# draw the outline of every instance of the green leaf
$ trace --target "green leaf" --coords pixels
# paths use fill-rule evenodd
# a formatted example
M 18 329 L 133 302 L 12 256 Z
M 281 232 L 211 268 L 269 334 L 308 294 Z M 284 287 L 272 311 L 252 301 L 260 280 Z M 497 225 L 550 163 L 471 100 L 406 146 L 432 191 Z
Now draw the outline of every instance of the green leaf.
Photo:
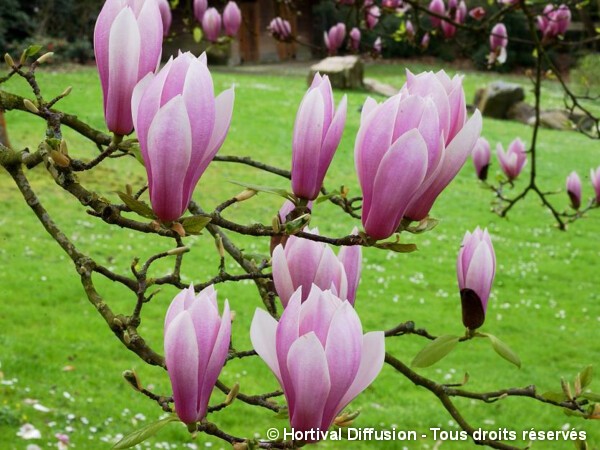
M 289 192 L 284 189 L 266 186 L 242 183 L 234 181 L 231 181 L 231 183 L 244 187 L 244 188 L 253 190 L 259 192 L 263 192 L 272 194 L 280 196 L 291 201 L 295 203 L 296 199 L 293 194 Z
M 196 43 L 199 43 L 202 39 L 203 35 L 202 31 L 200 27 L 195 27 L 193 30 L 193 38 Z
M 319 204 L 323 202 L 328 200 L 333 197 L 340 194 L 340 192 L 336 190 L 331 192 L 326 195 L 320 195 L 315 201 L 316 204 Z
M 445 335 L 437 338 L 425 347 L 416 355 L 411 364 L 413 367 L 422 368 L 429 367 L 449 354 L 455 347 L 459 341 L 459 337 L 451 335 Z
M 596 402 L 600 402 L 600 394 L 589 392 L 585 393 L 582 393 L 581 396 L 582 397 L 591 401 Z
M 572 442 L 577 450 L 588 450 L 588 446 L 586 440 L 581 440 L 577 439 Z
M 417 224 L 413 226 L 409 226 L 404 229 L 409 232 L 414 234 L 418 234 L 426 232 L 431 230 L 439 224 L 439 220 L 430 217 L 426 217 L 426 218 L 422 220 Z
M 409 253 L 413 252 L 417 250 L 416 244 L 411 243 L 389 242 L 375 243 L 375 247 L 383 249 L 389 250 L 400 253 Z
M 141 201 L 126 193 L 122 192 L 117 192 L 121 200 L 134 212 L 135 212 L 141 216 L 150 219 L 156 219 L 156 216 L 150 207 L 145 202 Z
M 31 45 L 25 50 L 25 54 L 28 56 L 33 56 L 39 52 L 42 48 L 42 45 L 41 45 L 33 44 L 35 45 Z
M 580 378 L 581 388 L 584 389 L 592 382 L 593 376 L 593 366 L 589 365 L 579 374 Z
M 553 392 L 549 391 L 542 394 L 541 396 L 546 399 L 552 401 L 560 403 L 566 400 L 566 397 L 563 392 Z
M 188 217 L 181 220 L 182 225 L 187 234 L 200 234 L 200 233 L 212 219 L 208 216 L 202 215 L 196 215 Z
M 499 339 L 491 334 L 482 333 L 489 338 L 493 348 L 498 355 L 515 365 L 519 368 L 521 368 L 521 362 L 519 356 L 507 345 Z
M 175 415 L 171 415 L 165 418 L 149 424 L 133 432 L 122 439 L 111 448 L 114 450 L 125 449 L 130 448 L 142 442 L 152 436 L 169 423 L 180 420 Z
M 134 143 L 136 144 L 133 144 L 127 149 L 128 153 L 129 153 L 135 157 L 137 161 L 145 167 L 145 163 L 141 154 L 141 152 L 140 147 L 138 143 Z

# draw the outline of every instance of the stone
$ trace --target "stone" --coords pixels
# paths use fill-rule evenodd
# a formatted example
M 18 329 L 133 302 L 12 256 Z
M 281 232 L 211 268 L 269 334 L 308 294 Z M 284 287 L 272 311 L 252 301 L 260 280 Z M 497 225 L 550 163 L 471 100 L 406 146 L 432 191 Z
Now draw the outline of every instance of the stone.
M 395 87 L 388 84 L 382 83 L 374 79 L 368 78 L 364 78 L 364 87 L 369 91 L 386 97 L 390 97 L 396 95 L 399 91 L 399 89 Z
M 518 84 L 501 81 L 495 81 L 485 88 L 484 92 L 477 92 L 475 99 L 475 104 L 484 116 L 500 119 L 506 119 L 509 108 L 516 103 L 524 100 L 525 96 L 524 90 L 522 86 Z
M 531 118 L 533 117 L 535 121 L 535 107 L 523 101 L 520 101 L 510 106 L 509 110 L 508 108 L 506 119 L 513 120 L 520 122 L 524 124 L 530 124 Z
M 362 62 L 358 56 L 351 55 L 349 56 L 337 56 L 325 58 L 315 65 L 311 66 L 308 78 L 308 85 L 310 86 L 314 77 L 315 73 L 319 72 L 322 75 L 327 75 L 333 88 L 344 89 L 363 89 L 363 81 L 364 67 Z
M 540 112 L 540 125 L 546 128 L 558 130 L 571 130 L 574 128 L 567 111 L 561 110 L 548 110 Z M 533 125 L 535 122 L 535 117 L 532 117 L 530 121 L 530 125 Z

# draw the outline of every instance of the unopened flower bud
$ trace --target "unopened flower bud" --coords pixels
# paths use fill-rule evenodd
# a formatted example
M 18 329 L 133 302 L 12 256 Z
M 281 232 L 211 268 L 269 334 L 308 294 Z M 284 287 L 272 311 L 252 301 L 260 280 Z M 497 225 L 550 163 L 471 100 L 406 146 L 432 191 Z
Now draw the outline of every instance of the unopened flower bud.
M 67 96 L 71 93 L 72 89 L 72 86 L 68 86 L 62 93 L 60 96 L 62 97 L 66 97 Z
M 230 405 L 236 398 L 239 393 L 240 387 L 239 383 L 237 381 L 230 391 L 227 396 L 225 402 L 226 405 Z
M 251 198 L 256 195 L 257 191 L 256 191 L 252 189 L 245 189 L 245 190 L 235 196 L 236 201 L 241 202 Z
M 245 442 L 236 442 L 232 444 L 232 446 L 233 450 L 248 450 L 248 444 Z
M 167 252 L 168 255 L 180 255 L 186 253 L 190 251 L 189 247 L 182 246 L 184 247 L 179 247 L 172 249 L 168 251 Z
M 67 156 L 60 152 L 55 150 L 51 150 L 49 156 L 55 165 L 64 168 L 69 167 L 70 163 L 70 159 Z
M 275 215 L 272 220 L 272 227 L 274 232 L 277 233 L 281 230 L 281 223 L 280 219 L 278 215 Z
M 122 374 L 126 381 L 137 391 L 142 391 L 143 387 L 135 371 L 131 370 L 125 370 Z
M 64 155 L 68 155 L 68 147 L 66 141 L 67 140 L 62 139 L 60 143 L 59 148 L 60 153 Z
M 48 61 L 54 54 L 53 52 L 47 52 L 38 58 L 36 61 L 37 64 L 43 64 L 43 63 Z
M 15 65 L 15 63 L 13 59 L 10 54 L 6 53 L 5 52 L 4 59 L 5 61 L 8 66 L 12 69 Z
M 37 114 L 39 114 L 39 110 L 35 104 L 28 99 L 24 99 L 23 102 L 25 107 L 31 112 Z
M 215 238 L 215 245 L 219 254 L 220 258 L 223 258 L 225 253 L 222 239 L 220 235 L 217 235 Z

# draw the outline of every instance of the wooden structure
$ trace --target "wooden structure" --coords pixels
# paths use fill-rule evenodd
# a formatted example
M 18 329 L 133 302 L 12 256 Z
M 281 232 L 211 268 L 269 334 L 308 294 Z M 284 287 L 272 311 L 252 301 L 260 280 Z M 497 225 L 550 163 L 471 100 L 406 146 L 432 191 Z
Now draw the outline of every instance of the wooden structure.
M 297 59 L 302 60 L 309 59 L 313 56 L 309 47 L 303 46 L 296 43 L 281 43 L 272 38 L 267 29 L 272 19 L 279 16 L 289 21 L 294 35 L 302 42 L 312 44 L 314 34 L 311 9 L 313 1 L 295 1 L 298 10 L 292 10 L 286 3 L 275 0 L 239 0 L 239 5 L 242 12 L 242 24 L 239 34 L 239 44 L 236 55 L 234 50 L 232 57 L 242 63 L 283 61 Z

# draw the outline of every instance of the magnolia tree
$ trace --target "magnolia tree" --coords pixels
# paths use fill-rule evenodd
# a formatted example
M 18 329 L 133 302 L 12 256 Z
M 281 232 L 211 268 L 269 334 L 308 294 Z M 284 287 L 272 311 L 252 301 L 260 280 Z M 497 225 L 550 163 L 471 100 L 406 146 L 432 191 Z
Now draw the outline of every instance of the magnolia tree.
M 50 55 L 46 54 L 31 63 L 37 49 L 28 47 L 18 61 L 6 54 L 9 71 L 0 83 L 12 77 L 24 77 L 32 90 L 34 100 L 0 90 L 0 110 L 23 110 L 46 122 L 47 134 L 35 151 L 13 149 L 6 143 L 0 147 L 0 161 L 36 217 L 73 262 L 86 295 L 116 337 L 145 363 L 166 369 L 173 392 L 151 392 L 131 370 L 123 374 L 128 383 L 171 415 L 124 438 L 114 448 L 128 448 L 146 439 L 167 423 L 179 420 L 193 433 L 203 432 L 229 442 L 235 448 L 293 448 L 324 439 L 332 426 L 347 427 L 357 416 L 346 407 L 376 379 L 384 364 L 434 395 L 461 429 L 478 444 L 500 449 L 515 449 L 507 436 L 483 436 L 463 416 L 454 399 L 465 398 L 486 404 L 510 396 L 525 397 L 583 418 L 600 418 L 599 396 L 586 389 L 592 377 L 589 368 L 578 374 L 573 385 L 565 381 L 561 392 L 540 394 L 534 385 L 483 392 L 468 391 L 463 385 L 441 384 L 416 372 L 437 362 L 464 341 L 487 338 L 500 356 L 520 367 L 519 357 L 497 337 L 481 331 L 497 266 L 492 239 L 486 229 L 467 230 L 458 253 L 456 268 L 465 334 L 436 336 L 406 320 L 391 329 L 365 333 L 353 304 L 362 300 L 358 289 L 362 268 L 362 247 L 372 247 L 384 252 L 412 252 L 416 245 L 400 242 L 400 234 L 429 232 L 437 223 L 428 212 L 471 155 L 482 180 L 489 164 L 489 144 L 480 138 L 483 120 L 477 110 L 468 115 L 461 77 L 438 72 L 408 73 L 406 82 L 396 95 L 380 103 L 370 98 L 365 101 L 354 146 L 355 166 L 363 196 L 350 198 L 346 190 L 330 191 L 323 187 L 327 172 L 344 130 L 347 108 L 346 96 L 336 106 L 328 78 L 317 73 L 298 108 L 292 136 L 290 172 L 246 157 L 216 155 L 227 136 L 235 104 L 233 87 L 215 95 L 206 56 L 180 52 L 159 69 L 162 40 L 171 18 L 162 1 L 108 0 L 99 14 L 94 35 L 95 54 L 102 87 L 107 135 L 55 107 L 70 91 L 48 100 L 36 79 L 36 70 Z M 59 227 L 31 186 L 27 170 L 41 165 L 60 187 L 99 221 L 155 239 L 168 249 L 141 262 L 132 254 L 131 276 L 121 275 L 81 250 Z M 224 199 L 213 211 L 205 211 L 192 199 L 196 185 L 212 161 L 234 161 L 290 180 L 291 191 L 248 185 L 236 197 Z M 229 407 L 235 399 L 260 409 L 286 416 L 295 432 L 293 439 L 262 440 L 235 435 L 211 419 L 211 414 Z M 127 155 L 138 156 L 145 168 L 148 183 L 135 192 L 129 187 L 110 200 L 89 189 L 76 175 L 97 168 L 108 159 Z M 533 78 L 539 111 L 542 58 L 547 58 L 546 47 L 562 32 L 566 6 L 544 8 L 540 19 L 529 4 L 514 2 L 496 8 L 486 26 L 501 19 L 506 10 L 518 8 L 528 17 L 538 54 L 537 76 Z M 254 349 L 238 350 L 232 346 L 230 304 L 217 295 L 219 283 L 249 281 L 255 283 L 257 308 L 251 323 L 244 324 Z M 209 282 L 184 285 L 181 274 L 182 263 L 189 250 L 185 239 L 203 230 L 214 237 L 220 256 L 220 269 Z M 262 358 L 282 389 L 262 394 L 244 394 L 238 385 L 228 386 L 218 378 L 224 365 L 243 358 Z M 145 304 L 154 298 L 154 286 L 171 285 L 180 291 L 164 311 L 164 352 L 149 345 L 139 331 Z M 528 188 L 513 200 L 506 199 L 500 188 L 517 178 L 528 158 L 535 162 L 536 123 L 530 150 L 518 139 L 497 155 L 507 179 L 494 189 L 508 209 L 531 190 L 546 198 L 537 187 L 534 166 Z M 282 206 L 271 223 L 246 225 L 225 218 L 226 209 L 263 191 L 282 196 Z M 487 11 L 479 7 L 468 12 L 465 3 L 448 7 L 440 0 L 434 0 L 429 9 L 409 2 L 402 6 L 408 13 L 428 12 L 432 26 L 451 38 L 469 16 L 480 21 Z M 208 41 L 217 41 L 223 28 L 227 36 L 235 35 L 242 19 L 235 4 L 229 3 L 221 14 L 201 1 L 194 4 Z M 325 236 L 310 226 L 311 212 L 321 200 L 331 202 L 357 223 L 344 237 Z M 385 340 L 409 334 L 421 336 L 426 344 L 410 363 L 386 351 Z M 101 151 L 87 162 L 70 156 L 61 132 L 64 126 L 75 130 Z M 117 311 L 97 286 L 103 277 L 130 290 L 133 306 L 130 311 Z M 271 258 L 260 260 L 249 258 L 235 240 L 240 234 L 271 241 Z M 384 1 L 382 5 L 346 3 L 365 13 L 364 25 L 373 29 L 383 11 L 401 6 Z M 491 38 L 491 62 L 500 63 L 506 50 L 506 29 L 497 23 Z M 569 175 L 567 187 L 572 207 L 581 215 L 581 186 L 577 174 Z M 339 49 L 346 29 L 342 23 L 325 35 L 327 47 Z M 279 17 L 270 26 L 273 36 L 290 40 L 291 26 Z M 152 271 L 157 260 L 174 259 L 170 273 L 156 278 Z M 350 49 L 360 49 L 360 29 L 350 31 Z M 225 269 L 226 258 L 237 263 L 244 273 L 236 276 Z M 226 394 L 225 402 L 209 405 L 214 388 Z M 586 448 L 584 431 L 568 437 Z M 598 169 L 592 178 L 598 194 Z M 566 91 L 576 106 L 578 98 Z

